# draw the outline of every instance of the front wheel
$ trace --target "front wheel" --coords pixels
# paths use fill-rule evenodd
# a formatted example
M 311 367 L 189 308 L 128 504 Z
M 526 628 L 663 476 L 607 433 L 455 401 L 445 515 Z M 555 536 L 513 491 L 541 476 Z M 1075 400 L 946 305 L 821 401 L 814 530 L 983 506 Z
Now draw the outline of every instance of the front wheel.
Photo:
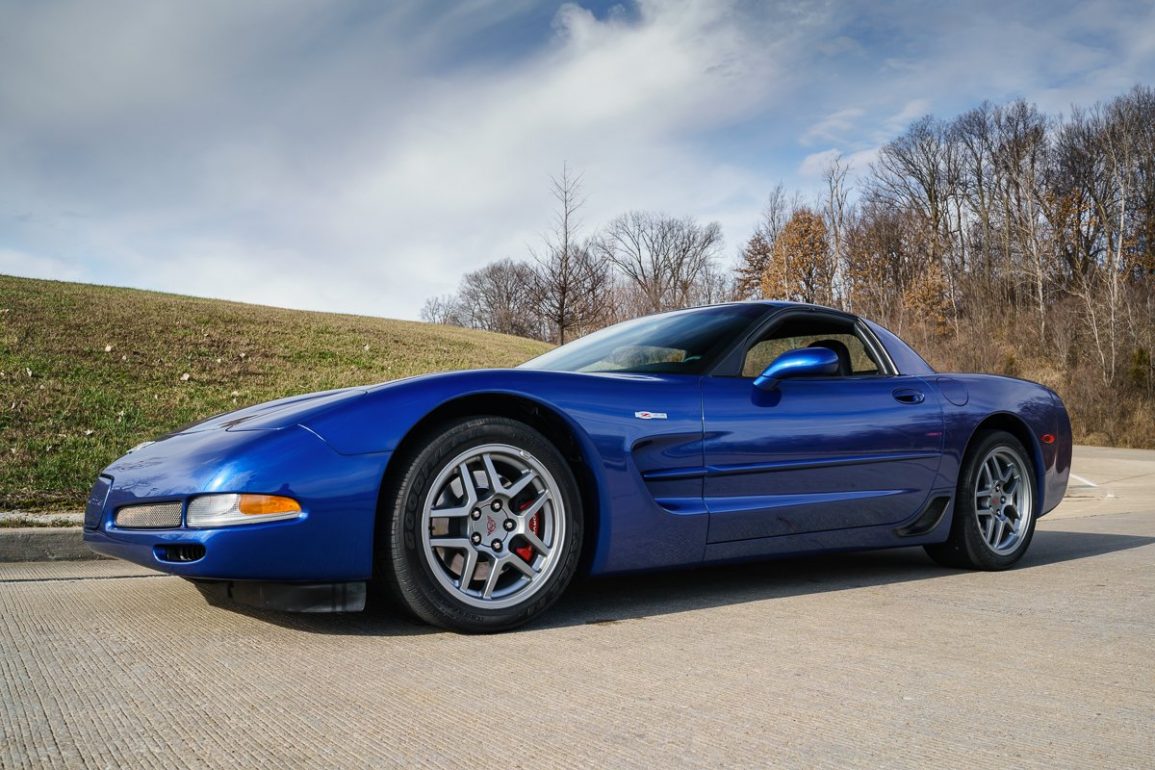
M 501 417 L 479 417 L 448 424 L 405 459 L 385 512 L 387 541 L 379 544 L 378 569 L 406 608 L 423 620 L 448 629 L 467 632 L 492 632 L 516 627 L 542 612 L 560 596 L 576 572 L 583 534 L 581 502 L 571 469 L 556 447 L 532 427 Z
M 945 543 L 926 546 L 927 553 L 936 561 L 947 566 L 973 569 L 998 570 L 1009 568 L 1026 552 L 1034 533 L 1034 467 L 1024 447 L 1013 435 L 1002 431 L 993 431 L 980 437 L 965 456 L 956 495 L 954 517 L 949 538 Z

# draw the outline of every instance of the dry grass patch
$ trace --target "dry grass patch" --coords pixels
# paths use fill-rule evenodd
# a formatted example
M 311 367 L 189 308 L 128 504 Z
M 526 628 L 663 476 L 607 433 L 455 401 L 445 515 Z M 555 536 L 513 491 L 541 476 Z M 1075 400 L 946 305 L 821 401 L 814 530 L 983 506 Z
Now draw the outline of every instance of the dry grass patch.
M 550 348 L 540 342 L 479 331 L 378 318 L 290 310 L 118 288 L 0 276 L 0 510 L 77 510 L 99 470 L 137 443 L 193 421 L 228 410 L 292 394 L 380 382 L 427 372 L 516 365 Z

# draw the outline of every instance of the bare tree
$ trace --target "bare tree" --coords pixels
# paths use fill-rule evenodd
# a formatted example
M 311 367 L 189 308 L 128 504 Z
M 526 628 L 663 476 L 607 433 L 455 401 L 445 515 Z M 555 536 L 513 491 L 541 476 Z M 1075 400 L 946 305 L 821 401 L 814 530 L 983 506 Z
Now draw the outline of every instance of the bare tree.
M 848 222 L 848 204 L 849 192 L 847 180 L 849 164 L 838 153 L 822 171 L 826 189 L 822 209 L 829 241 L 832 278 L 831 300 L 849 308 L 850 302 L 849 293 L 846 289 L 846 233 Z
M 916 213 L 922 220 L 928 236 L 927 241 L 932 259 L 940 259 L 944 254 L 951 227 L 949 216 L 948 200 L 951 193 L 952 174 L 956 166 L 945 126 L 942 122 L 928 115 L 912 124 L 905 133 L 881 148 L 877 161 L 872 168 L 872 184 L 875 195 L 895 207 Z
M 1133 208 L 1137 171 L 1141 166 L 1137 158 L 1145 128 L 1141 123 L 1141 113 L 1128 97 L 1120 97 L 1105 105 L 1098 105 L 1087 111 L 1075 111 L 1069 129 L 1094 161 L 1090 188 L 1085 191 L 1098 224 L 1096 253 L 1099 257 L 1081 278 L 1075 291 L 1082 301 L 1085 319 L 1095 347 L 1104 384 L 1111 384 L 1117 373 L 1123 334 L 1122 321 L 1125 314 L 1126 282 L 1130 273 L 1130 242 L 1136 229 Z
M 690 218 L 678 219 L 650 212 L 634 211 L 618 217 L 609 224 L 596 241 L 596 248 L 600 256 L 616 267 L 644 298 L 646 312 L 656 312 L 688 306 L 695 303 L 700 282 L 710 271 L 722 244 L 721 228 L 716 222 L 702 226 Z
M 823 301 L 824 272 L 805 273 L 827 244 L 834 265 L 833 298 L 860 313 L 877 317 L 908 336 L 938 364 L 1034 377 L 1059 390 L 1071 408 L 1077 433 L 1091 440 L 1149 445 L 1155 394 L 1155 87 L 1137 86 L 1128 93 L 1088 109 L 1074 108 L 1067 118 L 1051 118 L 1022 100 L 1002 105 L 984 104 L 949 121 L 923 117 L 882 148 L 877 161 L 857 184 L 859 195 L 843 197 L 846 179 L 838 163 L 827 169 L 816 209 L 825 223 L 825 238 L 816 227 L 791 216 L 773 219 L 788 194 L 778 187 L 768 215 L 746 245 L 735 277 L 743 297 L 759 295 L 753 277 L 765 277 L 764 290 L 776 295 Z
M 1033 106 L 1020 99 L 993 111 L 996 140 L 992 157 L 997 174 L 998 197 L 1001 204 L 1001 229 L 1003 233 L 1003 256 L 1006 262 L 1005 273 L 1012 278 L 1026 278 L 1034 302 L 1040 342 L 1046 341 L 1046 294 L 1051 272 L 1051 251 L 1047 242 L 1042 202 L 1045 197 L 1041 188 L 1044 166 L 1047 160 L 1047 119 Z
M 966 271 L 965 253 L 961 247 L 953 251 L 960 217 L 962 167 L 960 163 L 960 154 L 946 123 L 928 115 L 916 121 L 900 136 L 882 147 L 877 160 L 871 167 L 870 192 L 877 200 L 915 215 L 919 226 L 917 235 L 928 259 L 941 265 L 948 284 L 955 325 L 958 329 L 958 298 L 961 291 L 956 279 Z
M 551 177 L 551 193 L 557 203 L 551 230 L 545 237 L 545 247 L 542 253 L 532 253 L 535 259 L 535 292 L 541 317 L 549 326 L 551 339 L 561 345 L 576 332 L 580 333 L 598 327 L 606 307 L 609 270 L 606 261 L 594 253 L 587 241 L 579 240 L 578 233 L 580 224 L 576 215 L 584 203 L 581 193 L 581 176 L 571 173 L 567 165 L 563 165 L 560 177 Z
M 527 263 L 515 261 L 507 258 L 493 262 L 476 271 L 466 274 L 462 279 L 457 301 L 464 324 L 469 327 L 526 337 L 543 338 L 543 330 L 532 289 L 536 277 L 532 266 Z
M 989 293 L 996 269 L 993 259 L 994 245 L 997 174 L 994 160 L 995 144 L 994 107 L 985 101 L 978 107 L 967 112 L 955 119 L 949 130 L 959 149 L 960 189 L 970 221 L 968 228 L 960 223 L 960 236 L 969 237 L 972 258 L 982 260 L 978 265 L 971 263 L 973 276 L 982 284 L 980 291 Z
M 905 324 L 903 298 L 908 295 L 917 277 L 928 269 L 929 259 L 920 246 L 919 234 L 921 219 L 905 210 L 897 209 L 888 203 L 869 195 L 862 202 L 850 224 L 847 235 L 847 282 L 851 300 L 857 312 L 872 315 L 892 322 L 901 330 Z
M 428 298 L 420 311 L 420 317 L 423 321 L 436 324 L 464 326 L 461 311 L 456 294 L 448 294 Z
M 1106 223 L 1098 214 L 1099 202 L 1109 198 L 1109 185 L 1103 172 L 1099 143 L 1101 134 L 1096 120 L 1085 110 L 1075 108 L 1069 119 L 1060 124 L 1055 133 L 1046 180 L 1048 199 L 1047 214 L 1050 225 L 1056 233 L 1058 251 L 1066 264 L 1067 278 L 1071 284 L 1081 283 L 1093 272 L 1101 257 Z

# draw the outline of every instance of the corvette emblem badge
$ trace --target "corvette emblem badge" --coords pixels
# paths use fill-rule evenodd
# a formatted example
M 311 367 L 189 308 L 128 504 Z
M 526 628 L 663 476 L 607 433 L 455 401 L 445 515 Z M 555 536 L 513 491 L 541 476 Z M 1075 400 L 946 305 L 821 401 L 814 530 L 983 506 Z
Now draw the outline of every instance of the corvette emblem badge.
M 659 419 L 663 420 L 667 419 L 667 413 L 661 412 L 637 411 L 633 414 L 636 418 L 646 420 Z
M 486 527 L 488 534 L 493 534 L 496 528 L 496 522 L 491 516 L 487 516 L 487 520 Z

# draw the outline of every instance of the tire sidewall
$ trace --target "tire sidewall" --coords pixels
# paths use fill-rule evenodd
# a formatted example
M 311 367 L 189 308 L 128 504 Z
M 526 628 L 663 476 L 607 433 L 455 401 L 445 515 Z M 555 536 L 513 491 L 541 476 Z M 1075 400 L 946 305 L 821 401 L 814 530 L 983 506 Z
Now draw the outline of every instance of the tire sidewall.
M 967 557 L 978 568 L 992 570 L 1006 569 L 1016 563 L 1028 549 L 1033 538 L 1040 503 L 1034 461 L 1020 441 L 1010 434 L 1001 430 L 984 434 L 967 453 L 963 473 L 960 479 L 955 510 Z M 1013 451 L 1022 462 L 1027 481 L 1031 486 L 1031 514 L 1026 531 L 1015 549 L 1007 554 L 995 553 L 988 544 L 982 534 L 974 499 L 977 479 L 983 461 L 992 450 L 1001 447 Z
M 379 544 L 379 571 L 385 573 L 398 598 L 419 618 L 444 628 L 477 633 L 500 631 L 521 625 L 542 612 L 557 600 L 571 581 L 579 562 L 583 534 L 581 498 L 572 470 L 555 445 L 529 425 L 504 417 L 474 417 L 443 425 L 424 437 L 415 453 L 401 459 L 403 470 L 386 506 L 388 542 Z M 461 602 L 438 582 L 424 553 L 420 530 L 424 505 L 433 483 L 448 460 L 472 448 L 492 443 L 502 443 L 524 449 L 542 463 L 554 478 L 562 498 L 565 521 L 561 559 L 547 582 L 523 603 L 503 609 L 483 609 Z

